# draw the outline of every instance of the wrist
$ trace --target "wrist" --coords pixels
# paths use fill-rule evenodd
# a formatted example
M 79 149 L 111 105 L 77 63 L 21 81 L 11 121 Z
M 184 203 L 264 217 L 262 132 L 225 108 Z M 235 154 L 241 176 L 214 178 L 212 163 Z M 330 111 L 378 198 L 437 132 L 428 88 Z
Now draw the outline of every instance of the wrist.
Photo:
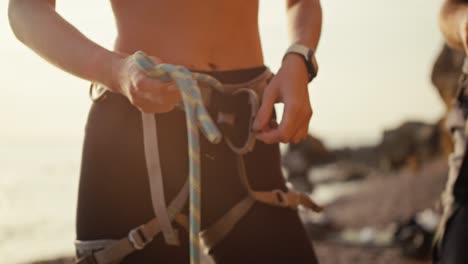
M 301 80 L 304 80 L 307 84 L 309 81 L 309 75 L 307 67 L 302 56 L 302 55 L 294 53 L 289 53 L 284 56 L 284 58 L 282 64 L 282 68 L 284 68 L 288 70 L 288 71 L 292 71 L 299 75 Z
M 292 53 L 299 55 L 302 59 L 303 63 L 303 65 L 305 65 L 308 76 L 308 82 L 312 81 L 316 76 L 318 71 L 318 66 L 317 62 L 315 58 L 315 54 L 314 50 L 307 46 L 297 43 L 293 43 L 287 50 L 285 55 L 282 60 L 288 55 Z
M 105 86 L 109 89 L 115 92 L 119 92 L 120 88 L 119 79 L 120 66 L 127 55 L 103 49 L 96 53 L 93 60 L 92 64 L 95 65 L 94 70 L 97 75 L 94 81 L 101 84 Z

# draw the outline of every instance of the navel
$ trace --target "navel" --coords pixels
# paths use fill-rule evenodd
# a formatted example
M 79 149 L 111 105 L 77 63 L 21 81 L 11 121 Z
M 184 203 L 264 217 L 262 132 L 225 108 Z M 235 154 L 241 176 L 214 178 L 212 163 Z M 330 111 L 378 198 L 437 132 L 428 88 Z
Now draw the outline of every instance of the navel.
M 216 64 L 212 63 L 208 63 L 209 68 L 212 70 L 216 70 L 218 67 Z

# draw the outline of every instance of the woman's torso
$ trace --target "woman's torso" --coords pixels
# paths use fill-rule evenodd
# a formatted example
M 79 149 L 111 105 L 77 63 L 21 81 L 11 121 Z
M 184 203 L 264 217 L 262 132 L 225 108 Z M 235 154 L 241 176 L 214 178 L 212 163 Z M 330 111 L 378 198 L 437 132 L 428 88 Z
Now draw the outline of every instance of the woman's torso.
M 116 21 L 118 36 L 116 42 L 115 49 L 125 53 L 132 53 L 140 49 L 153 56 L 160 57 L 163 61 L 174 64 L 180 64 L 192 69 L 211 71 L 216 70 L 226 70 L 248 68 L 263 65 L 263 60 L 258 29 L 258 1 L 244 0 L 169 0 L 142 0 L 137 2 L 124 0 L 112 0 L 112 6 Z

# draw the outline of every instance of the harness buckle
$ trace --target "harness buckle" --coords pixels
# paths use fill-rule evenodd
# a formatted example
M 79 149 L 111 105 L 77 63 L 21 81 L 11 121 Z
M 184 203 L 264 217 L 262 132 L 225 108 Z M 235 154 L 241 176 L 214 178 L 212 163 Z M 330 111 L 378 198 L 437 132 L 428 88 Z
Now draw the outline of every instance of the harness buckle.
M 290 206 L 289 205 L 289 202 L 287 194 L 283 191 L 279 189 L 276 189 L 271 192 L 274 193 L 279 206 L 286 207 Z
M 144 234 L 142 230 L 141 231 L 142 226 L 138 226 L 140 227 L 135 228 L 130 231 L 128 235 L 128 239 L 134 248 L 134 249 L 139 250 L 141 250 L 147 246 L 153 239 L 154 238 L 147 238 Z

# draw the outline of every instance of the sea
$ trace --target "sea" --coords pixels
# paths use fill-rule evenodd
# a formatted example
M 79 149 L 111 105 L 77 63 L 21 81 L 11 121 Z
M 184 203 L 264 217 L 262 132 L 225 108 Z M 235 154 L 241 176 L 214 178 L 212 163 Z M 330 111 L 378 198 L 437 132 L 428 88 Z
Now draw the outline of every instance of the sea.
M 1 263 L 8 264 L 26 263 L 38 260 L 73 254 L 73 249 L 76 202 L 79 173 L 81 145 L 77 141 L 70 144 L 54 144 L 50 142 L 39 142 L 35 144 L 17 144 L 3 145 L 0 150 L 0 245 Z

